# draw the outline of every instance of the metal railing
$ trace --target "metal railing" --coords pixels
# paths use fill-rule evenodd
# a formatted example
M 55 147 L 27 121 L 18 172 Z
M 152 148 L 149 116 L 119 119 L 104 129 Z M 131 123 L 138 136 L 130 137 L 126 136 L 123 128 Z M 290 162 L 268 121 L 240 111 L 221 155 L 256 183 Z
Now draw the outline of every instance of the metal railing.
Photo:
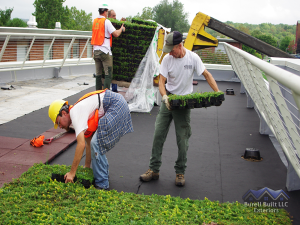
M 231 65 L 243 84 L 247 92 L 251 97 L 255 105 L 273 133 L 277 140 L 280 144 L 286 156 L 300 179 L 300 122 L 299 118 L 300 108 L 300 77 L 296 75 L 255 57 L 239 49 L 227 44 L 224 44 L 228 56 L 231 62 Z
M 61 68 L 65 66 L 90 65 L 95 63 L 92 57 L 92 51 L 91 38 L 92 32 L 84 31 L 73 31 L 63 30 L 20 28 L 4 27 L 0 27 L 0 72 L 11 71 L 56 67 Z M 209 49 L 198 50 L 197 53 L 205 64 L 214 65 L 229 65 L 230 63 L 226 54 L 226 53 L 220 50 L 213 51 L 210 47 Z
M 91 35 L 87 32 L 76 32 L 76 34 L 72 34 L 62 31 L 50 33 L 44 31 L 48 31 L 50 30 L 35 29 L 33 33 L 25 29 L 20 29 L 15 32 L 10 33 L 7 27 L 6 32 L 0 31 L 0 72 L 5 71 L 46 68 L 49 67 L 56 67 L 84 65 L 90 65 L 95 63 L 92 57 Z

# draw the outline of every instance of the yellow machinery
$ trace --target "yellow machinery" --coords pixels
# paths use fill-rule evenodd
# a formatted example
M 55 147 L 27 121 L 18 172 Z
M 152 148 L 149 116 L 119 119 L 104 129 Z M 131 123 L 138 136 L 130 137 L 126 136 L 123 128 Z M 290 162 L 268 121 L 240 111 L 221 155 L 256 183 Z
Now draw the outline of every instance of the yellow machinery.
M 194 18 L 190 28 L 186 40 L 185 38 L 184 46 L 186 49 L 193 50 L 201 49 L 211 47 L 218 47 L 218 40 L 211 35 L 205 32 L 205 27 L 208 27 L 233 39 L 254 49 L 271 57 L 294 58 L 295 57 L 279 49 L 249 35 L 238 30 L 207 15 L 203 13 L 199 12 Z M 166 53 L 162 53 L 163 44 L 164 36 L 164 31 L 159 33 L 159 41 L 157 49 L 157 53 L 160 58 L 160 63 Z M 154 79 L 154 84 L 158 86 L 159 76 Z
M 218 45 L 218 40 L 214 37 L 206 32 L 205 31 L 205 26 L 208 26 L 209 20 L 210 22 L 210 17 L 204 14 L 199 12 L 195 17 L 190 28 L 186 39 L 184 43 L 184 46 L 186 49 L 193 50 L 201 49 L 211 47 L 217 47 Z
M 159 63 L 161 63 L 161 61 L 166 54 L 167 53 L 163 53 L 162 48 L 163 50 L 165 35 L 165 31 L 164 29 L 160 29 L 159 31 L 158 38 L 157 46 L 157 50 L 156 52 L 158 56 L 160 59 Z M 159 78 L 159 76 L 157 76 L 153 78 L 153 84 L 154 86 L 158 86 Z

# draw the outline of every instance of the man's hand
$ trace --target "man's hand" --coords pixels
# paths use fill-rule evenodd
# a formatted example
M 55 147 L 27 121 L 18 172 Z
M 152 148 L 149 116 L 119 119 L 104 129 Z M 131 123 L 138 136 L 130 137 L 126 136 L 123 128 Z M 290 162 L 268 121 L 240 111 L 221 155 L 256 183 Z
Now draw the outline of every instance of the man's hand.
M 121 27 L 123 33 L 124 31 L 125 33 L 125 27 L 123 23 Z
M 162 101 L 167 105 L 165 106 L 169 109 L 167 110 L 171 110 L 171 107 L 169 101 L 169 97 L 166 95 L 165 94 L 162 98 Z
M 75 173 L 74 176 L 71 172 L 67 172 L 69 173 L 66 173 L 64 177 L 65 181 L 65 183 L 69 183 L 69 182 L 73 183 L 73 180 L 75 176 Z

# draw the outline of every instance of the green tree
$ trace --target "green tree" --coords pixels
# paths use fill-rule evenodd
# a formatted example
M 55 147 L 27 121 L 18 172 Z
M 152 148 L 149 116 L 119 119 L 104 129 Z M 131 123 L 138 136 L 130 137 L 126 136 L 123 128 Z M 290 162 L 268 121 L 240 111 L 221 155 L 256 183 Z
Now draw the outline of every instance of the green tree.
M 8 8 L 10 9 L 2 10 L 0 8 L 0 26 L 6 26 L 6 24 L 10 21 L 12 10 L 13 12 L 13 8 Z
M 258 30 L 254 30 L 251 34 L 252 34 L 252 36 L 271 45 L 275 47 L 277 47 L 277 43 L 276 39 L 271 36 L 272 35 L 268 35 L 260 34 L 262 33 Z M 259 53 L 260 54 L 259 58 L 264 58 L 264 54 L 262 53 L 260 53 L 250 47 L 246 45 L 243 45 L 242 49 L 247 52 L 253 55 L 258 57 Z
M 264 34 L 255 36 L 257 38 L 262 41 L 267 43 L 275 47 L 277 47 L 277 42 L 275 38 L 274 38 L 270 35 L 265 35 Z M 264 58 L 264 54 L 259 52 L 257 52 L 261 54 L 262 59 Z
M 295 44 L 295 40 L 292 40 L 289 44 L 289 46 L 287 48 L 287 52 L 291 54 L 295 54 L 296 53 L 297 45 Z
M 275 24 L 265 23 L 257 25 L 256 24 L 240 23 L 235 23 L 231 21 L 228 21 L 224 23 L 233 27 L 246 33 L 249 32 L 246 30 L 249 30 L 251 35 L 256 37 L 262 35 L 268 35 L 274 38 L 277 42 L 275 46 L 279 48 L 279 43 L 287 36 L 293 37 L 292 38 L 292 40 L 295 39 L 296 29 L 296 25 L 279 24 L 273 25 Z M 206 29 L 207 32 L 215 37 L 220 36 L 218 33 L 212 30 L 208 30 Z
M 277 47 L 277 42 L 275 38 L 274 38 L 270 35 L 266 35 L 262 34 L 262 35 L 253 36 L 255 37 L 262 41 L 263 41 L 275 47 Z
M 259 30 L 254 30 L 251 32 L 251 36 L 257 37 L 256 36 L 262 35 L 262 32 Z
M 132 18 L 136 17 L 134 16 L 135 17 L 129 16 L 127 18 L 126 16 L 126 21 L 129 22 L 133 21 L 132 20 Z
M 270 25 L 267 23 L 263 23 L 259 25 L 260 29 L 264 31 L 265 31 L 265 32 L 270 30 Z
M 281 50 L 286 52 L 288 47 L 290 43 L 292 38 L 289 36 L 285 36 L 280 43 L 280 46 L 279 47 Z
M 250 31 L 248 27 L 242 24 L 238 24 L 240 25 L 236 28 L 239 30 L 243 32 L 243 33 L 250 34 Z
M 144 20 L 151 19 L 152 21 L 154 16 L 153 9 L 150 7 L 144 7 L 141 16 L 139 13 L 135 16 L 133 17 L 136 18 Z
M 256 52 L 257 51 L 252 48 L 248 46 L 243 44 L 242 46 L 242 50 L 243 50 L 253 55 L 255 55 Z
M 92 17 L 92 13 L 87 14 L 84 10 L 79 10 L 75 7 L 71 7 L 69 11 L 69 20 L 65 25 L 67 29 L 72 30 L 93 31 L 92 30 L 92 22 L 93 24 Z
M 27 27 L 27 23 L 23 21 L 24 20 L 17 18 L 15 18 L 7 22 L 6 26 L 9 27 Z
M 153 18 L 156 22 L 166 27 L 170 28 L 174 31 L 178 31 L 182 33 L 184 32 L 188 32 L 190 27 L 189 23 L 188 22 L 188 13 L 184 12 L 184 5 L 180 2 L 177 0 L 173 0 L 173 2 L 169 4 L 168 0 L 161 0 L 161 2 L 153 8 L 154 17 Z
M 32 14 L 37 17 L 36 18 L 37 23 L 39 28 L 44 28 L 53 29 L 55 28 L 55 24 L 56 22 L 60 22 L 63 29 L 67 28 L 67 23 L 69 22 L 69 18 L 70 10 L 67 6 L 63 8 L 63 3 L 67 0 L 51 0 L 53 1 L 45 0 L 35 0 L 33 4 L 35 7 L 35 12 Z
M 0 26 L 13 27 L 27 27 L 27 23 L 22 20 L 23 19 L 15 18 L 11 20 L 11 14 L 13 10 L 13 8 L 8 8 L 10 9 L 2 10 L 0 8 Z

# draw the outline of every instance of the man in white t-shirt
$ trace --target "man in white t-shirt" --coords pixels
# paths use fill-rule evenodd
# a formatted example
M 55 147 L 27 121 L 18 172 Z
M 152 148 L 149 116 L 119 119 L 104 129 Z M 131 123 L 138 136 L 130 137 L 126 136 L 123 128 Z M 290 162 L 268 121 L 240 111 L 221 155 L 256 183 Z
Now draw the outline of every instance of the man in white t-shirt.
M 108 18 L 116 19 L 116 12 L 112 9 L 108 11 Z M 126 21 L 126 18 L 122 17 L 120 21 Z
M 49 116 L 53 122 L 55 130 L 58 127 L 68 130 L 72 123 L 76 133 L 77 145 L 71 169 L 64 177 L 66 183 L 73 182 L 76 172 L 84 151 L 86 148 L 86 154 L 85 167 L 91 168 L 90 167 L 91 162 L 95 181 L 95 187 L 98 189 L 109 189 L 109 169 L 108 171 L 109 166 L 106 156 L 106 152 L 113 148 L 122 136 L 133 131 L 131 117 L 127 102 L 121 94 L 115 93 L 109 90 L 101 90 L 86 94 L 81 98 L 71 107 L 66 100 L 57 100 L 51 103 L 49 107 Z
M 159 171 L 161 164 L 161 157 L 164 143 L 166 139 L 172 119 L 174 120 L 178 150 L 178 157 L 175 163 L 175 170 L 176 174 L 175 183 L 176 186 L 185 186 L 185 181 L 184 176 L 186 167 L 188 146 L 190 146 L 188 142 L 191 135 L 190 116 L 190 109 L 182 109 L 170 110 L 170 104 L 168 100 L 168 94 L 185 95 L 193 93 L 193 77 L 194 71 L 198 76 L 203 75 L 212 89 L 217 92 L 219 91 L 217 84 L 211 74 L 207 71 L 200 58 L 197 54 L 185 48 L 182 42 L 182 33 L 175 31 L 167 35 L 166 42 L 163 48 L 164 52 L 169 53 L 163 59 L 160 68 L 159 90 L 162 97 L 163 104 L 161 106 L 155 122 L 155 130 L 151 156 L 148 170 L 139 177 L 143 181 L 157 180 L 159 177 Z
M 124 24 L 122 24 L 121 28 L 117 30 L 115 28 L 110 21 L 106 19 L 108 15 L 108 4 L 102 4 L 99 8 L 99 16 L 95 19 L 93 23 L 91 44 L 93 45 L 93 49 L 96 71 L 96 90 L 101 90 L 106 88 L 110 89 L 110 86 L 113 74 L 113 58 L 111 50 L 112 42 L 112 35 L 115 37 L 119 37 L 125 30 Z M 102 69 L 104 69 L 105 76 L 104 83 L 104 88 L 102 88 Z
M 114 10 L 112 9 L 110 10 L 108 10 L 108 18 L 116 19 L 116 14 Z

